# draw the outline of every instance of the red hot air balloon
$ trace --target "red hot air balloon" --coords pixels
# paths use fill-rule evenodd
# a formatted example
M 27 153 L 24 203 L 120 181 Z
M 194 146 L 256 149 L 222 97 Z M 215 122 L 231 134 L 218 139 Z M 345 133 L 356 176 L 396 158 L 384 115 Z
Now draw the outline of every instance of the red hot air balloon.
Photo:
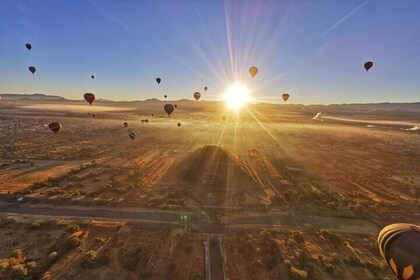
M 91 106 L 92 104 L 95 100 L 95 95 L 92 93 L 86 93 L 84 94 L 84 98 Z
M 373 63 L 373 62 L 369 61 L 365 63 L 364 66 L 365 70 L 368 71 L 371 67 L 372 69 Z
M 164 104 L 164 108 L 165 112 L 168 114 L 169 117 L 171 114 L 174 110 L 174 106 L 171 104 L 166 104 L 165 106 Z

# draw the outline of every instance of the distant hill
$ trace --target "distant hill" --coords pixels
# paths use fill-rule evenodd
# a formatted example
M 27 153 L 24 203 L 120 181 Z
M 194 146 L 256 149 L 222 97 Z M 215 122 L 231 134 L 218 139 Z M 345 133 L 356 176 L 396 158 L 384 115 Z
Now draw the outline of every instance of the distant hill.
M 0 94 L 1 98 L 7 100 L 24 100 L 49 101 L 67 101 L 68 99 L 59 96 L 51 95 L 47 95 L 38 93 L 30 94 L 10 94 L 6 93 L 4 94 Z

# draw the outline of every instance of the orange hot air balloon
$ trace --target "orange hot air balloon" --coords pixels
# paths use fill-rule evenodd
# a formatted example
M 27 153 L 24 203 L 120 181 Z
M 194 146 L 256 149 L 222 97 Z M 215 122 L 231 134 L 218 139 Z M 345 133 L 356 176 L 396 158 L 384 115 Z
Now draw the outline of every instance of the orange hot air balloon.
M 52 122 L 54 123 L 51 123 L 48 125 L 49 129 L 53 131 L 55 133 L 57 133 L 62 127 L 62 125 L 61 124 L 57 122 Z
M 201 93 L 199 92 L 195 92 L 193 95 L 196 101 L 198 101 L 201 97 Z
M 249 68 L 249 72 L 253 79 L 254 76 L 255 78 L 255 76 L 258 72 L 258 68 L 255 66 L 253 66 Z
M 257 153 L 257 150 L 254 148 L 249 148 L 248 153 L 250 157 L 251 158 L 252 158 L 256 157 Z
M 373 62 L 369 61 L 365 63 L 364 66 L 365 70 L 368 71 L 371 67 L 372 69 L 373 63 Z
M 92 104 L 95 100 L 95 95 L 92 93 L 86 93 L 84 94 L 84 98 L 91 106 Z
M 169 117 L 171 114 L 174 110 L 174 106 L 171 104 L 166 104 L 165 106 L 164 104 L 164 108 L 165 112 L 168 114 Z
M 282 95 L 283 100 L 286 102 L 289 98 L 289 94 L 286 93 Z
M 404 280 L 415 279 L 420 279 L 420 226 L 412 224 L 399 223 L 395 224 L 389 225 L 382 229 L 378 237 L 379 250 L 382 256 L 388 264 L 398 279 Z

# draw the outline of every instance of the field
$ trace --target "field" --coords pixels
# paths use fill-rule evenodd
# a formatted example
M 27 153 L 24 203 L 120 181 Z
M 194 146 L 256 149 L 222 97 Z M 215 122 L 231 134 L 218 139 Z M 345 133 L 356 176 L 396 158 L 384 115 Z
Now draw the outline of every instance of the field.
M 420 131 L 405 130 L 419 123 L 420 109 L 410 111 L 349 109 L 338 107 L 322 109 L 329 112 L 322 121 L 310 121 L 320 108 L 316 106 L 254 104 L 239 112 L 225 111 L 224 104 L 217 102 L 176 101 L 178 107 L 169 118 L 163 110 L 164 102 L 153 100 L 142 102 L 98 102 L 90 106 L 78 101 L 59 101 L 0 100 L 0 192 L 1 236 L 6 236 L 0 242 L 0 278 L 36 279 L 204 279 L 211 272 L 214 279 L 228 275 L 230 279 L 361 279 L 392 279 L 393 275 L 379 254 L 375 240 L 380 229 L 390 223 L 403 222 L 420 223 Z M 49 122 L 60 122 L 64 127 L 55 135 L 48 127 Z M 258 151 L 252 159 L 247 152 L 251 147 Z M 128 135 L 131 131 L 137 134 L 133 141 Z

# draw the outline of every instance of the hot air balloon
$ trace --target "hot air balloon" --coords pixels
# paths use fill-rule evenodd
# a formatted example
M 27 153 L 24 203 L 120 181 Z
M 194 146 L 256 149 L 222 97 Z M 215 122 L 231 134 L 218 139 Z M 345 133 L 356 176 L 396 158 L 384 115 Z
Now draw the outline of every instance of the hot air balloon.
M 206 87 L 205 85 L 204 90 L 207 91 L 208 89 L 207 85 Z
M 283 100 L 286 102 L 289 98 L 289 94 L 286 93 L 282 95 Z
M 156 81 L 159 85 L 161 81 L 161 78 L 156 78 Z
M 248 153 L 250 157 L 250 158 L 254 158 L 257 154 L 257 150 L 254 148 L 250 148 L 248 149 Z
M 151 114 L 152 117 L 154 117 L 154 114 Z
M 150 120 L 146 119 L 143 121 L 147 124 L 149 121 Z
M 94 75 L 91 75 L 91 79 L 94 79 Z
M 27 42 L 26 47 L 28 50 L 31 50 L 32 46 L 29 42 L 28 44 Z
M 141 122 L 143 125 L 145 122 L 145 120 L 142 119 Z
M 36 72 L 36 68 L 33 66 L 31 66 L 28 68 L 31 73 L 34 74 Z
M 169 117 L 171 114 L 174 110 L 174 106 L 171 104 L 166 104 L 165 106 L 164 104 L 164 108 L 165 112 L 168 114 Z
M 253 66 L 249 68 L 249 72 L 252 77 L 253 78 L 258 72 L 258 68 L 255 66 Z
M 91 113 L 89 111 L 88 115 L 91 116 Z
M 48 125 L 49 129 L 53 131 L 55 133 L 57 133 L 62 127 L 62 125 L 60 123 L 54 122 L 52 123 L 51 123 Z
M 378 239 L 379 250 L 382 256 L 388 264 L 398 279 L 404 280 L 415 279 L 420 279 L 420 226 L 411 224 L 399 223 L 386 226 L 379 234 Z
M 128 123 L 126 122 L 123 123 L 124 127 L 128 127 Z
M 133 141 L 136 137 L 136 133 L 134 132 L 130 132 L 129 135 L 129 136 Z
M 177 108 L 178 107 L 177 104 L 174 104 L 174 108 Z
M 199 92 L 195 92 L 193 95 L 196 101 L 198 101 L 201 97 L 201 93 Z
M 84 95 L 84 99 L 91 105 L 95 100 L 95 95 L 92 93 L 85 93 Z
M 180 127 L 181 125 L 181 123 L 177 123 L 177 126 Z
M 167 95 L 164 95 L 165 100 L 167 97 Z
M 373 66 L 373 62 L 369 61 L 365 63 L 364 66 L 364 67 L 366 70 L 367 71 Z
M 93 116 L 91 117 L 96 118 L 96 115 L 94 114 L 91 115 Z

